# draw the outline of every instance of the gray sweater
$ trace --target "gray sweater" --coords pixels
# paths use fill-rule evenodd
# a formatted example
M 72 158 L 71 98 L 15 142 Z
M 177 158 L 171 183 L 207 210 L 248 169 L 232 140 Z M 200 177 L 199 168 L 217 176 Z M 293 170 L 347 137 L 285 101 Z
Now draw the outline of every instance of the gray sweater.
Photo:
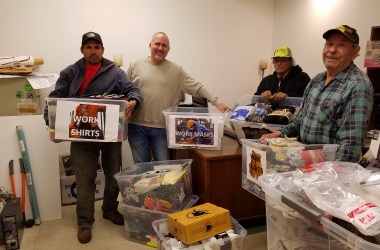
M 182 67 L 171 61 L 166 60 L 159 65 L 154 65 L 150 63 L 148 57 L 146 57 L 131 63 L 127 71 L 127 75 L 129 75 L 134 84 L 140 88 L 144 98 L 144 104 L 139 106 L 135 111 L 130 120 L 129 123 L 150 127 L 159 128 L 165 128 L 165 118 L 162 111 L 172 106 L 176 106 L 179 104 L 181 96 L 181 91 L 191 95 L 208 99 L 208 100 L 212 105 L 217 106 L 221 103 L 218 97 L 210 93 L 201 83 L 197 81 L 185 72 Z

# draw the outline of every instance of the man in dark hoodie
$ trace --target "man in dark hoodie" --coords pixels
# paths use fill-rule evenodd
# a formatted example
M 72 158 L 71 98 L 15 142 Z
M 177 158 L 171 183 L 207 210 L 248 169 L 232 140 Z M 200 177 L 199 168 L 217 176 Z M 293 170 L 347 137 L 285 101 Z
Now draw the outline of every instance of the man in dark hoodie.
M 265 99 L 270 99 L 278 101 L 282 100 L 289 96 L 290 97 L 302 97 L 305 89 L 307 85 L 310 81 L 310 77 L 307 73 L 303 72 L 301 67 L 297 65 L 294 65 L 294 61 L 291 49 L 285 46 L 281 46 L 276 49 L 272 58 L 275 70 L 272 75 L 266 76 L 261 82 L 255 94 L 256 95 L 261 95 Z

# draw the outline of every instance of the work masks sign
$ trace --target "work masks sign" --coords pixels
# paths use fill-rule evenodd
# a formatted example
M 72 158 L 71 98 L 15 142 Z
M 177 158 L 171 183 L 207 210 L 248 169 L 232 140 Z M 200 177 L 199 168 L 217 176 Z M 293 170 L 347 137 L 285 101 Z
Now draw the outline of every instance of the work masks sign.
M 176 146 L 200 146 L 206 148 L 210 148 L 219 146 L 220 141 L 218 140 L 219 136 L 219 125 L 223 125 L 224 122 L 223 117 L 217 116 L 203 116 L 203 117 L 192 115 L 170 115 L 168 120 L 167 126 L 169 130 L 168 137 L 168 143 L 169 147 Z
M 118 141 L 119 108 L 119 105 L 74 101 L 64 101 L 58 100 L 56 110 L 55 139 L 61 140 L 82 141 L 95 141 L 114 142 Z

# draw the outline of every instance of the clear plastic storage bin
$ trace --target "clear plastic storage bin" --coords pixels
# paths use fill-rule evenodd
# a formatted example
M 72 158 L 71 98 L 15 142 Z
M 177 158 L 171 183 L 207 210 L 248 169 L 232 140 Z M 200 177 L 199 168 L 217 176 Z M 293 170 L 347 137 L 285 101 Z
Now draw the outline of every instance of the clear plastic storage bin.
M 245 95 L 240 97 L 234 106 L 232 113 L 229 120 L 231 126 L 235 131 L 236 137 L 240 145 L 241 143 L 241 139 L 259 139 L 262 135 L 274 132 L 280 129 L 284 125 L 261 122 L 249 122 L 244 119 L 244 117 L 239 116 L 235 116 L 237 110 L 241 108 L 242 110 L 246 109 L 246 112 L 243 112 L 242 115 L 247 115 L 247 111 L 254 107 L 250 104 L 259 103 L 270 103 L 258 95 Z M 296 97 L 288 97 L 279 103 L 285 106 L 291 106 L 295 108 L 295 113 L 291 116 L 294 117 L 298 114 L 302 100 L 302 98 Z
M 231 216 L 232 228 L 234 234 L 236 234 L 231 237 L 230 235 L 224 238 L 219 238 L 219 240 L 213 239 L 206 242 L 201 242 L 192 244 L 184 247 L 180 249 L 199 250 L 220 249 L 224 249 L 243 250 L 243 245 L 244 239 L 247 235 L 247 231 L 233 218 Z M 153 228 L 157 236 L 158 244 L 157 248 L 161 250 L 170 250 L 179 249 L 175 247 L 170 244 L 171 242 L 167 225 L 167 219 L 160 219 L 162 220 L 157 220 L 153 222 Z
M 127 139 L 128 126 L 125 117 L 125 109 L 128 103 L 126 100 L 102 99 L 68 98 L 45 98 L 48 106 L 48 114 L 50 138 L 53 141 L 84 141 L 107 142 L 119 142 Z
M 268 249 L 317 249 L 323 250 L 327 249 L 342 250 L 354 249 L 361 250 L 379 250 L 380 246 L 373 236 L 363 238 L 349 231 L 336 223 L 325 216 L 323 211 L 312 205 L 306 203 L 302 199 L 291 194 L 284 193 L 274 187 L 270 183 L 270 179 L 265 176 L 258 177 L 260 184 L 265 194 L 266 203 L 267 235 Z M 282 176 L 288 176 L 292 173 L 283 173 Z M 380 238 L 378 234 L 377 238 Z
M 171 107 L 163 111 L 166 122 L 168 147 L 171 148 L 181 149 L 188 148 L 199 148 L 213 150 L 221 150 L 221 139 L 223 135 L 224 123 L 227 114 L 222 113 L 210 112 L 209 108 L 181 107 Z
M 265 198 L 260 186 L 258 179 L 263 174 L 274 172 L 289 172 L 299 168 L 301 168 L 313 163 L 318 163 L 328 161 L 334 161 L 335 159 L 336 153 L 338 146 L 337 144 L 320 144 L 306 145 L 299 147 L 282 147 L 270 146 L 260 143 L 256 140 L 243 139 L 242 142 L 243 146 L 242 155 L 242 188 L 263 199 Z
M 128 240 L 141 244 L 150 246 L 155 247 L 157 246 L 157 237 L 155 232 L 151 224 L 156 220 L 162 219 L 166 218 L 169 213 L 165 212 L 152 210 L 141 207 L 131 206 L 124 203 L 122 205 L 122 212 L 124 217 L 124 221 L 125 235 Z M 184 204 L 183 209 L 189 208 L 195 205 L 198 201 L 200 197 L 193 195 L 183 201 Z M 176 210 L 171 212 L 177 212 Z
M 176 160 L 149 162 L 135 164 L 131 167 L 120 172 L 114 175 L 118 183 L 121 195 L 124 203 L 131 206 L 144 207 L 147 209 L 158 210 L 165 212 L 171 212 L 183 209 L 185 199 L 192 196 L 193 192 L 192 190 L 191 159 L 186 159 L 182 160 Z

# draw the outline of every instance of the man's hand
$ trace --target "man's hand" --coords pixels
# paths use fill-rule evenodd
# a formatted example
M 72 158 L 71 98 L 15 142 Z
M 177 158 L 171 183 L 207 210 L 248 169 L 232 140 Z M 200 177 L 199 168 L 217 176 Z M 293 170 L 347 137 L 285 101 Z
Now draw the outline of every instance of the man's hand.
M 268 100 L 272 98 L 272 94 L 271 91 L 268 90 L 263 92 L 262 91 L 261 96 L 262 98 Z
M 270 98 L 277 101 L 280 101 L 286 98 L 287 97 L 289 96 L 287 94 L 282 92 L 277 92 L 279 93 L 276 93 Z
M 222 112 L 230 111 L 231 110 L 226 104 L 222 103 L 218 105 L 217 108 Z
M 272 133 L 268 134 L 266 134 L 262 135 L 260 139 L 259 138 L 260 142 L 262 140 L 273 138 L 281 137 L 282 133 L 283 132 L 279 130 Z
M 128 101 L 128 104 L 126 108 L 126 119 L 129 119 L 131 116 L 132 112 L 137 104 L 136 100 L 130 100 L 132 101 Z

